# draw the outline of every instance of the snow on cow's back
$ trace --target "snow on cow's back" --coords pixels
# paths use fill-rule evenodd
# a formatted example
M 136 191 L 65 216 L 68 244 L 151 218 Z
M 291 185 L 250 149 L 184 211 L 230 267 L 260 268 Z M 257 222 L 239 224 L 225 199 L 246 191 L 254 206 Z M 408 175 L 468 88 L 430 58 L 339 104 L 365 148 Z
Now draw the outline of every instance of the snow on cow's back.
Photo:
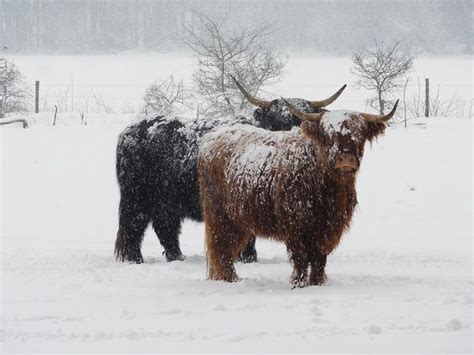
M 277 141 L 280 141 L 290 134 L 293 134 L 300 129 L 295 127 L 292 131 L 268 131 L 262 128 L 249 125 L 236 124 L 232 126 L 222 126 L 215 129 L 205 135 L 201 142 L 199 150 L 201 157 L 207 159 L 217 153 L 216 150 L 217 144 L 221 145 L 223 144 L 227 147 L 234 147 L 241 157 L 238 159 L 247 160 L 249 159 L 255 161 L 257 156 L 261 156 L 265 155 L 272 150 L 270 147 L 275 145 Z
M 237 176 L 250 182 L 250 180 L 258 178 L 265 169 L 266 166 L 270 166 L 270 162 L 274 159 L 278 152 L 277 147 L 271 145 L 267 145 L 262 142 L 253 142 L 248 144 L 242 145 L 239 149 L 235 151 L 232 157 L 229 161 L 229 165 L 233 168 L 226 171 L 226 178 L 229 180 Z
M 182 120 L 184 126 L 179 131 L 187 136 L 192 136 L 193 138 L 196 136 L 198 141 L 207 133 L 212 130 L 216 130 L 220 128 L 224 128 L 235 125 L 256 125 L 255 120 L 251 117 L 239 116 L 237 117 L 231 117 L 211 118 L 190 119 Z
M 238 144 L 244 132 L 250 133 L 249 132 L 253 131 L 250 126 L 242 125 L 236 125 L 231 127 L 225 126 L 221 126 L 214 129 L 208 133 L 203 136 L 199 149 L 199 153 L 202 158 L 207 159 L 213 156 L 216 152 L 215 145 L 216 147 L 216 142 L 221 140 L 225 137 L 227 144 Z
M 289 131 L 269 131 L 259 128 L 246 125 L 238 125 L 230 127 L 221 127 L 205 135 L 198 150 L 201 159 L 210 163 L 215 159 L 219 159 L 221 155 L 225 156 L 226 165 L 225 174 L 226 180 L 249 186 L 257 186 L 265 171 L 276 171 L 277 167 L 291 165 L 296 167 L 304 163 L 305 158 L 315 154 L 314 144 L 303 136 L 298 126 Z

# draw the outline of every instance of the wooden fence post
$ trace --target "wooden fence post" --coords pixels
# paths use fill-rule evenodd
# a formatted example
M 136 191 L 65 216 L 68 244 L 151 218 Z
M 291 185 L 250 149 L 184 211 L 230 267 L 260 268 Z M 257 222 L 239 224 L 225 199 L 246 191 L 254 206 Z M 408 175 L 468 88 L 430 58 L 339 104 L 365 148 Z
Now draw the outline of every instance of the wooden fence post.
M 55 126 L 57 117 L 57 113 L 58 109 L 57 105 L 54 105 L 55 109 L 54 115 L 53 126 Z
M 410 80 L 410 77 L 406 77 L 406 81 L 404 87 L 403 93 L 403 97 L 404 115 L 404 123 L 405 129 L 407 126 L 407 114 L 406 97 L 406 91 L 408 84 Z M 367 112 L 366 110 L 365 112 Z
M 74 113 L 74 85 L 73 76 L 71 73 L 71 112 Z
M 35 83 L 35 113 L 38 113 L 39 111 L 39 87 L 40 83 L 41 82 L 37 81 Z
M 425 78 L 425 117 L 429 117 L 429 79 L 427 78 Z

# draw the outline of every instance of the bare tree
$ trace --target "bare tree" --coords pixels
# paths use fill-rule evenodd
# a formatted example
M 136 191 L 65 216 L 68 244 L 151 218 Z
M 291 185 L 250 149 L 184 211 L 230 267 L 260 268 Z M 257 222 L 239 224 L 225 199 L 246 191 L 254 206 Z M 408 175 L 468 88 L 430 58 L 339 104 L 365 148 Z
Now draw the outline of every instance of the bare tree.
M 0 118 L 4 118 L 7 113 L 14 112 L 22 112 L 27 111 L 27 106 L 30 95 L 24 80 L 23 76 L 14 63 L 3 58 L 0 58 Z
M 172 75 L 167 78 L 157 80 L 149 86 L 146 90 L 144 99 L 145 103 L 145 111 L 147 114 L 151 112 L 154 114 L 166 115 L 167 114 L 176 113 L 180 111 L 180 107 L 189 105 L 189 102 L 186 102 L 184 96 L 184 88 L 182 80 L 176 81 Z
M 371 105 L 375 103 L 378 109 L 380 114 L 384 114 L 385 105 L 388 101 L 388 96 L 394 89 L 403 85 L 406 75 L 413 68 L 415 56 L 409 48 L 402 47 L 398 41 L 386 46 L 384 45 L 383 41 L 376 41 L 374 49 L 365 48 L 353 54 L 352 59 L 354 66 L 350 71 L 360 78 L 356 81 L 356 86 L 376 91 L 377 96 L 371 100 Z
M 228 22 L 227 16 L 212 18 L 201 13 L 194 12 L 194 21 L 186 27 L 185 43 L 194 53 L 198 61 L 198 68 L 194 75 L 194 80 L 197 86 L 197 91 L 204 101 L 204 113 L 210 116 L 225 114 L 235 114 L 248 107 L 247 101 L 242 97 L 235 84 L 229 77 L 229 73 L 241 81 L 252 95 L 257 93 L 261 86 L 280 76 L 286 63 L 287 59 L 274 49 L 265 45 L 267 37 L 272 31 L 272 24 L 263 24 L 248 29 Z

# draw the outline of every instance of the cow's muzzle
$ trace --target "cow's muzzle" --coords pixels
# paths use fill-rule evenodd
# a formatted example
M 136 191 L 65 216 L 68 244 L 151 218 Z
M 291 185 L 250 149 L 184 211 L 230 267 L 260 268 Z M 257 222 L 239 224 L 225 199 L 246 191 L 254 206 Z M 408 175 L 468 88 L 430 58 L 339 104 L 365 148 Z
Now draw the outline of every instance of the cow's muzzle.
M 335 169 L 339 171 L 339 172 L 348 173 L 354 173 L 359 167 L 359 162 L 357 158 L 354 154 L 348 153 L 342 153 L 335 156 Z

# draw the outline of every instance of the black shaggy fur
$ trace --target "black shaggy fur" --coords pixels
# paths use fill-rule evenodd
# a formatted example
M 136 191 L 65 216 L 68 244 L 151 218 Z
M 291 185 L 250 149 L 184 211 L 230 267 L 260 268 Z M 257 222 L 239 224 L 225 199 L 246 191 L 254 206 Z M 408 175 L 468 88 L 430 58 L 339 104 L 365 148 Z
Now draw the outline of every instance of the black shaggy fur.
M 137 263 L 143 262 L 141 247 L 144 232 L 150 222 L 163 248 L 167 261 L 180 260 L 184 258 L 179 245 L 179 236 L 182 222 L 186 217 L 196 221 L 202 221 L 197 178 L 197 164 L 198 144 L 203 135 L 212 129 L 222 125 L 247 124 L 274 131 L 279 130 L 288 130 L 300 124 L 300 120 L 288 111 L 282 100 L 273 100 L 271 109 L 256 108 L 252 119 L 241 117 L 230 119 L 198 119 L 190 120 L 160 116 L 153 119 L 145 119 L 126 128 L 119 136 L 117 150 L 116 170 L 121 196 L 119 211 L 119 228 L 115 245 L 116 260 Z M 256 261 L 255 240 L 251 240 L 241 256 L 241 260 L 245 262 Z M 290 103 L 303 112 L 322 112 L 322 109 L 314 109 L 304 99 L 289 99 Z

